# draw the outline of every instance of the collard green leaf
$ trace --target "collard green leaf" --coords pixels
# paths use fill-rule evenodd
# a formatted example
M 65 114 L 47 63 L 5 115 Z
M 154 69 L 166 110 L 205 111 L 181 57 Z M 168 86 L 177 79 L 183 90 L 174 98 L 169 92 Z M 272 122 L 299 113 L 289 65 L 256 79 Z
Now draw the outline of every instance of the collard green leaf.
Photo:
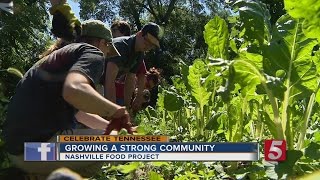
M 134 171 L 139 168 L 140 164 L 140 162 L 132 162 L 130 163 L 129 163 L 125 165 L 120 165 L 118 168 L 118 170 L 122 173 L 126 174 L 131 172 Z
M 309 146 L 306 148 L 305 152 L 305 156 L 315 160 L 319 160 L 320 158 L 320 144 L 319 144 L 312 142 L 311 142 Z
M 151 164 L 155 167 L 169 166 L 169 163 L 168 162 L 164 162 L 158 161 L 160 162 L 152 162 Z
M 244 51 L 239 54 L 240 55 L 236 59 L 233 64 L 233 66 L 235 73 L 234 77 L 235 77 L 234 81 L 240 84 L 242 88 L 242 91 L 241 91 L 243 95 L 247 95 L 248 93 L 253 94 L 256 89 L 256 86 L 259 85 L 264 78 L 262 74 L 261 74 L 263 66 L 263 58 L 261 55 Z
M 271 27 L 270 22 L 270 16 L 269 12 L 266 7 L 267 6 L 259 1 L 251 0 L 238 0 L 232 5 L 237 8 L 238 8 L 239 12 L 240 20 L 243 24 L 241 27 L 242 31 L 244 32 L 243 37 L 246 40 L 257 45 L 261 45 L 264 44 L 264 40 L 269 41 L 270 37 L 270 31 Z
M 289 15 L 297 19 L 303 19 L 303 31 L 305 35 L 311 38 L 318 38 L 319 41 L 320 39 L 320 10 L 319 12 L 320 5 L 320 1 L 316 0 L 302 0 L 304 1 L 296 0 L 284 0 L 284 5 Z
M 264 56 L 270 65 L 265 68 L 268 74 L 276 75 L 276 71 L 283 70 L 287 81 L 290 81 L 290 86 L 285 88 L 294 88 L 298 90 L 302 93 L 304 91 L 315 91 L 317 87 L 317 70 L 311 56 L 312 50 L 317 43 L 315 40 L 307 38 L 302 32 L 301 23 L 292 19 L 290 16 L 286 15 L 280 18 L 276 24 L 276 27 L 273 38 L 270 44 L 264 48 Z
M 221 115 L 226 114 L 222 112 L 218 112 L 214 114 L 210 117 L 209 121 L 206 126 L 205 129 L 210 130 L 212 130 L 217 131 L 221 125 L 222 124 L 218 121 L 218 117 L 219 119 Z
M 217 16 L 216 16 L 208 22 L 205 26 L 204 37 L 205 41 L 208 46 L 208 53 L 211 57 L 216 58 L 228 59 L 227 58 L 228 51 L 227 53 L 228 47 L 228 40 L 229 36 L 228 29 L 226 22 L 221 18 Z
M 320 143 L 320 132 L 318 131 L 314 133 L 314 140 L 316 143 Z
M 158 110 L 160 110 L 160 111 L 165 109 L 164 100 L 164 89 L 160 86 L 159 85 L 159 90 L 157 104 Z
M 189 74 L 189 68 L 188 66 L 184 61 L 180 60 L 179 62 L 179 66 L 182 79 L 187 89 L 190 91 L 190 87 L 188 83 L 188 78 L 187 78 Z
M 275 167 L 275 171 L 278 175 L 278 177 L 281 177 L 286 174 L 291 175 L 293 172 L 294 168 L 293 168 L 295 164 L 303 155 L 304 154 L 300 151 L 294 150 L 288 150 L 286 153 L 286 160 L 282 162 L 281 162 Z
M 171 78 L 171 79 L 176 90 L 181 94 L 189 95 L 187 93 L 187 90 L 186 85 L 181 76 L 176 75 Z
M 269 130 L 273 137 L 277 137 L 277 128 L 275 124 L 271 119 L 268 113 L 264 112 L 262 112 L 262 116 L 263 124 L 264 122 L 267 126 Z
M 255 92 L 257 84 L 258 86 L 264 78 L 260 71 L 259 70 L 255 65 L 254 63 L 253 63 L 249 60 L 235 60 L 233 64 L 233 65 L 235 72 L 235 82 L 240 84 L 242 88 L 242 89 L 241 93 L 244 95 L 248 93 L 252 94 Z
M 284 92 L 285 92 L 287 88 L 285 87 L 284 83 L 281 79 L 281 78 L 274 77 L 266 75 L 267 80 L 266 83 L 267 86 L 269 90 L 271 90 L 274 96 L 281 100 L 285 99 L 284 98 Z M 261 94 L 266 94 L 266 92 L 263 86 L 261 84 L 257 86 L 257 88 L 256 93 Z
M 258 69 L 262 70 L 263 68 L 263 56 L 259 54 L 246 52 L 247 51 L 244 51 L 239 54 L 239 59 L 247 59 L 251 61 Z
M 211 93 L 212 92 L 208 92 L 201 80 L 203 75 L 208 73 L 208 72 L 205 68 L 206 65 L 205 64 L 203 61 L 198 59 L 199 60 L 195 60 L 194 64 L 191 66 L 189 68 L 188 83 L 191 87 L 192 92 L 191 93 L 192 95 L 200 106 L 201 108 L 208 103 Z
M 169 111 L 175 111 L 179 110 L 183 107 L 184 103 L 184 102 L 181 96 L 174 92 L 169 91 L 165 90 L 164 91 L 164 108 Z
M 149 174 L 149 179 L 152 180 L 163 180 L 162 176 L 159 174 L 153 171 L 150 171 Z

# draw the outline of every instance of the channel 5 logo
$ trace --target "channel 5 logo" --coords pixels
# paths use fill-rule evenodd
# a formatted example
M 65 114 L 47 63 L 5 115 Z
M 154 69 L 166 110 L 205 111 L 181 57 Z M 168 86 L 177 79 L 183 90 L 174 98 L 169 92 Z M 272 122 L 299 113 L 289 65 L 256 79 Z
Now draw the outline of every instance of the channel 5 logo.
M 268 161 L 282 161 L 286 160 L 286 141 L 284 140 L 265 140 L 264 143 L 264 148 L 265 160 Z
M 56 160 L 55 149 L 55 143 L 25 143 L 24 146 L 24 160 L 27 161 L 54 161 Z

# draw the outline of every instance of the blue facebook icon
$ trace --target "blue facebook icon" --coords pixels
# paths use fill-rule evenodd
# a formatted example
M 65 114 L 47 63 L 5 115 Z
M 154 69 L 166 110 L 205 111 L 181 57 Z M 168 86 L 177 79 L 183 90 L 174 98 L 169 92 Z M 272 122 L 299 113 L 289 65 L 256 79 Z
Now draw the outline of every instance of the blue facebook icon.
M 24 156 L 24 160 L 27 161 L 54 161 L 56 160 L 55 155 L 55 143 L 25 143 L 24 149 L 25 151 Z

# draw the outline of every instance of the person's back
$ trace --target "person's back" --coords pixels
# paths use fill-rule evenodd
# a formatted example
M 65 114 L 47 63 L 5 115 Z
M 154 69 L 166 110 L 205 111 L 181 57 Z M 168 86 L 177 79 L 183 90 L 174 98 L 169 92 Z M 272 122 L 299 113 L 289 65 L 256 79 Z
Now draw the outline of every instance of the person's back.
M 148 23 L 139 31 L 134 35 L 129 38 L 129 43 L 127 43 L 123 40 L 128 37 L 122 37 L 115 38 L 113 42 L 114 42 L 121 55 L 120 57 L 115 57 L 107 59 L 106 66 L 104 82 L 104 94 L 106 98 L 113 102 L 116 102 L 116 89 L 115 84 L 116 78 L 122 75 L 126 74 L 126 79 L 124 83 L 124 97 L 123 103 L 126 107 L 130 107 L 132 97 L 135 87 L 135 79 L 137 74 L 138 74 L 138 83 L 137 85 L 138 89 L 137 98 L 134 98 L 133 105 L 139 107 L 142 103 L 142 98 L 144 86 L 144 74 L 138 72 L 139 69 L 143 64 L 144 53 L 150 50 L 160 47 L 159 40 L 162 35 L 160 26 L 154 23 Z
M 107 100 L 95 90 L 95 86 L 103 73 L 105 57 L 119 56 L 120 55 L 112 42 L 112 37 L 110 29 L 102 22 L 98 20 L 88 20 L 81 23 L 81 33 L 77 40 L 84 43 L 77 43 L 71 44 L 59 49 L 50 49 L 49 53 L 45 53 L 43 58 L 34 65 L 25 75 L 18 85 L 14 96 L 9 104 L 7 118 L 5 121 L 3 133 L 6 147 L 8 151 L 7 155 L 12 164 L 28 174 L 29 175 L 46 176 L 54 170 L 60 167 L 67 167 L 78 172 L 85 177 L 90 177 L 100 169 L 103 162 L 53 162 L 44 164 L 43 162 L 30 162 L 24 160 L 23 146 L 25 142 L 56 142 L 57 135 L 63 134 L 80 135 L 100 135 L 110 133 L 115 127 L 127 129 L 132 134 L 134 130 L 130 122 L 130 118 L 125 107 L 119 106 Z M 92 129 L 82 129 L 76 128 L 71 131 L 65 130 L 72 128 L 75 117 L 79 122 Z
M 92 84 L 97 83 L 103 72 L 104 62 L 104 55 L 99 49 L 89 44 L 83 43 L 73 43 L 55 51 L 38 62 L 27 72 L 16 88 L 16 92 L 9 105 L 8 110 L 7 120 L 4 125 L 4 135 L 7 142 L 8 152 L 12 154 L 19 154 L 23 152 L 23 142 L 43 142 L 49 140 L 57 131 L 61 131 L 66 129 L 70 129 L 74 126 L 73 118 L 75 110 L 70 104 L 66 102 L 62 96 L 63 83 L 69 71 L 79 71 L 85 73 L 93 73 L 96 75 L 88 75 L 94 78 Z M 86 61 L 94 61 L 94 67 L 86 67 Z
M 139 66 L 142 61 L 144 56 L 144 52 L 135 52 L 135 47 L 136 37 L 137 36 L 134 35 L 130 36 L 126 36 L 118 37 L 113 39 L 113 42 L 115 46 L 118 50 L 121 55 L 121 57 L 107 59 L 107 62 L 111 61 L 116 63 L 117 65 L 118 63 L 119 71 L 118 76 L 125 74 L 129 72 L 135 72 L 138 70 Z

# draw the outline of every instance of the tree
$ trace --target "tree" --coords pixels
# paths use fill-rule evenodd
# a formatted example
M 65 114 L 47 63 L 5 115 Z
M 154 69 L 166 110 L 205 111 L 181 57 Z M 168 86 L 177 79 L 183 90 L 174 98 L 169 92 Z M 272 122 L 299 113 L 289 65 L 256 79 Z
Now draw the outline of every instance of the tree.
M 178 64 L 179 58 L 189 64 L 197 57 L 204 57 L 207 48 L 203 38 L 203 34 L 204 26 L 213 16 L 218 14 L 225 17 L 228 12 L 225 8 L 224 0 L 215 1 L 181 0 L 104 0 L 80 0 L 80 9 L 81 7 L 80 15 L 82 19 L 86 19 L 93 18 L 101 20 L 105 22 L 111 22 L 115 19 L 122 19 L 127 20 L 131 23 L 134 30 L 140 30 L 145 22 L 152 21 L 163 27 L 165 36 L 161 41 L 161 50 L 147 54 L 146 58 L 148 67 L 155 66 L 163 69 L 164 75 L 168 81 L 171 75 L 178 73 Z
M 273 26 L 279 18 L 286 13 L 286 12 L 284 8 L 284 3 L 283 1 L 275 0 L 259 0 L 262 2 L 266 4 L 268 9 L 271 16 L 271 18 L 270 22 Z
M 1 49 L 0 54 L 0 125 L 4 117 L 5 112 L 4 110 L 9 98 L 13 95 L 15 86 L 19 80 L 17 76 L 7 72 L 8 67 L 13 67 L 24 73 L 38 58 L 38 56 L 45 48 L 50 39 L 48 26 L 49 22 L 48 10 L 46 6 L 46 2 L 44 1 L 39 2 L 23 0 L 18 0 L 14 2 L 14 14 L 11 14 L 4 11 L 0 11 L 0 45 Z

